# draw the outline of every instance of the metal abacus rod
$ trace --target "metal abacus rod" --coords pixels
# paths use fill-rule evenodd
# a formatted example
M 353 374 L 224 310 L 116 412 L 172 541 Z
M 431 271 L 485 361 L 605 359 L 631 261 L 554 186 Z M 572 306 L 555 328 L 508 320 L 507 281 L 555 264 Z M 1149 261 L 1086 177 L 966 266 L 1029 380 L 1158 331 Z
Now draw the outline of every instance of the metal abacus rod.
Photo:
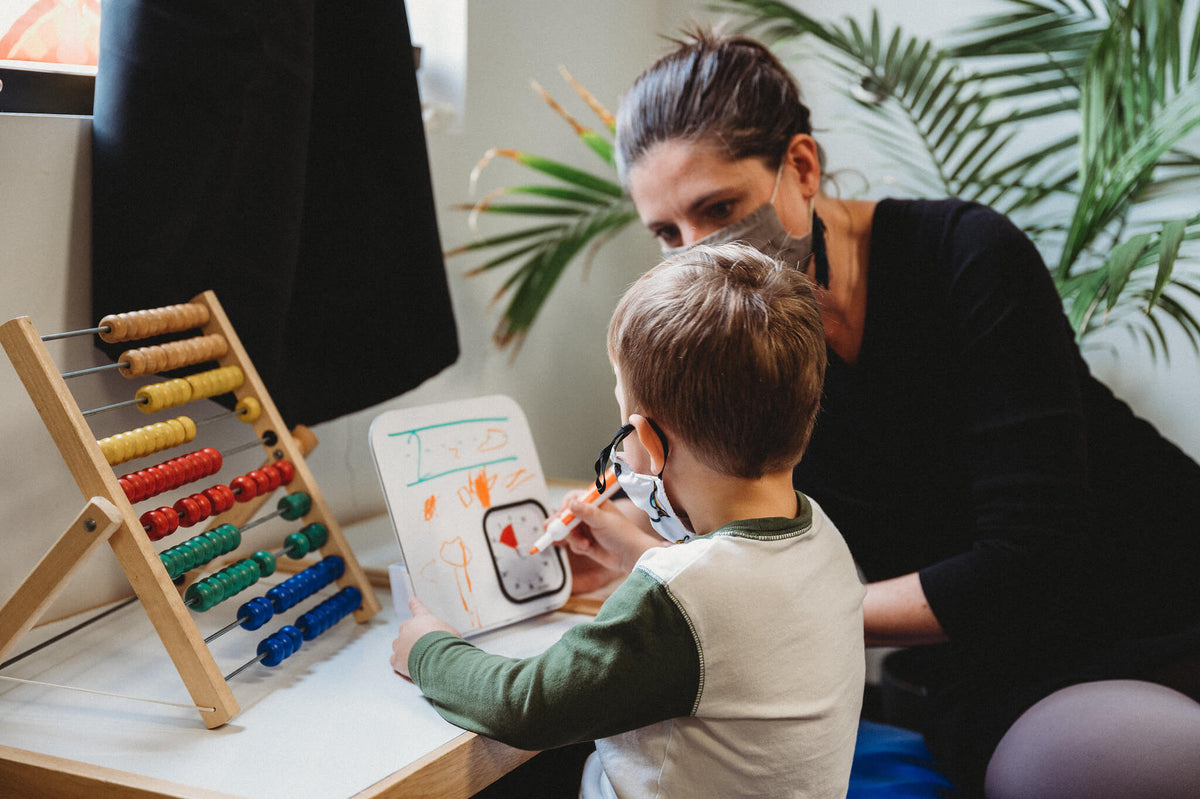
M 62 332 L 51 334 L 41 335 L 40 339 L 45 342 L 58 340 L 110 331 L 110 327 L 101 325 L 96 327 Z
M 96 327 L 45 335 L 40 337 L 43 342 L 99 333 L 102 340 L 111 343 L 182 331 L 202 326 L 210 320 L 210 309 L 202 303 L 193 302 L 152 309 L 104 316 Z

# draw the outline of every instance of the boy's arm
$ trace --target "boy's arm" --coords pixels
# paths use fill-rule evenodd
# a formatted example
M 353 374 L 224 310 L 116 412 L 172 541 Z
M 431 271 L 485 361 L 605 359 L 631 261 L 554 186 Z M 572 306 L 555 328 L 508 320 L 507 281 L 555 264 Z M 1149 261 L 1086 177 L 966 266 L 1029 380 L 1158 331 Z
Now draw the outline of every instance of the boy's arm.
M 412 648 L 419 639 L 428 633 L 438 631 L 448 633 L 456 637 L 461 637 L 459 632 L 434 615 L 416 596 L 409 599 L 409 607 L 413 617 L 400 625 L 397 637 L 393 642 L 393 654 L 390 660 L 393 669 L 404 677 L 411 679 L 408 666 L 408 659 Z
M 662 584 L 637 569 L 608 600 L 594 620 L 576 625 L 542 655 L 521 660 L 488 654 L 448 632 L 425 633 L 412 647 L 407 662 L 412 678 L 444 718 L 457 725 L 522 749 L 536 750 L 605 737 L 692 713 L 699 700 L 701 669 L 700 648 L 685 618 Z

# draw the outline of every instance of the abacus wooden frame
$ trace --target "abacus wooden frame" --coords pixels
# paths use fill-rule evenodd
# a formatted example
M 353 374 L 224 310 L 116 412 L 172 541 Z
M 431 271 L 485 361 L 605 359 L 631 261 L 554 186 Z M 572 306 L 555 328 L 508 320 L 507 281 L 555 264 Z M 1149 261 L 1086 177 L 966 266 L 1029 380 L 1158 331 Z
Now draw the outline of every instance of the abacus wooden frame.
M 208 728 L 222 726 L 240 711 L 238 704 L 145 531 L 36 329 L 28 317 L 17 317 L 0 326 L 0 341 L 85 498 L 99 497 L 115 506 L 121 520 L 106 538 Z M 253 396 L 263 409 L 253 428 L 260 440 L 273 431 L 276 443 L 267 449 L 268 460 L 288 459 L 296 469 L 290 489 L 307 492 L 313 503 L 305 519 L 323 524 L 330 533 L 322 554 L 342 557 L 346 570 L 338 586 L 355 585 L 362 593 L 362 605 L 353 613 L 357 622 L 364 622 L 380 611 L 380 603 L 324 499 L 307 464 L 300 445 L 287 428 L 213 291 L 204 291 L 190 301 L 206 305 L 211 315 L 200 334 L 223 334 L 229 351 L 216 361 L 220 366 L 237 365 L 243 370 L 244 384 L 234 392 L 238 399 Z M 39 565 L 0 610 L 0 658 L 15 645 L 67 578 L 72 567 L 90 548 L 61 557 L 70 528 L 46 557 L 59 552 L 56 562 L 65 570 L 56 576 Z M 258 504 L 253 500 L 222 516 L 222 521 L 240 526 Z

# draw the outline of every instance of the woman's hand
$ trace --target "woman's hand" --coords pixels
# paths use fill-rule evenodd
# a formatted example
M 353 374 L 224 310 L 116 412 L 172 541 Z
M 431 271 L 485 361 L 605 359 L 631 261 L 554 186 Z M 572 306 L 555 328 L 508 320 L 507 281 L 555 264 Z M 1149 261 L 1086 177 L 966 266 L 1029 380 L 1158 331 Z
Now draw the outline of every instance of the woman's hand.
M 421 637 L 430 632 L 445 631 L 460 637 L 460 633 L 437 617 L 416 597 L 409 599 L 409 607 L 414 617 L 400 625 L 398 634 L 392 645 L 393 653 L 390 662 L 394 670 L 407 679 L 411 679 L 408 666 L 408 658 L 412 648 Z
M 665 541 L 654 532 L 639 525 L 636 520 L 644 520 L 646 516 L 627 500 L 619 499 L 596 506 L 578 501 L 579 494 L 569 494 L 563 506 L 580 519 L 580 524 L 570 532 L 564 542 L 573 555 L 586 557 L 571 559 L 574 577 L 582 583 L 595 582 L 599 576 L 603 580 L 590 588 L 578 587 L 575 592 L 582 593 L 606 583 L 615 577 L 629 574 L 642 554 L 652 548 L 666 545 Z M 594 574 L 595 568 L 576 571 L 575 564 L 585 562 L 585 558 L 591 560 L 602 570 L 600 575 Z

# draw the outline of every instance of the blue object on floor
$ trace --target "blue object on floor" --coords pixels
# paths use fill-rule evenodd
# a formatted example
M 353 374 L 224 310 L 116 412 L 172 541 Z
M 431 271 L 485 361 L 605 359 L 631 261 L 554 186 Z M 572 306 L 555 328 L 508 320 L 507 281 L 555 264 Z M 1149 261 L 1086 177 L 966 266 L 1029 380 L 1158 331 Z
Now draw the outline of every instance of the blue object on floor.
M 918 733 L 897 727 L 865 720 L 860 723 L 846 799 L 887 799 L 904 797 L 914 799 L 946 799 L 954 795 L 952 783 L 937 771 L 933 759 L 922 738 Z

